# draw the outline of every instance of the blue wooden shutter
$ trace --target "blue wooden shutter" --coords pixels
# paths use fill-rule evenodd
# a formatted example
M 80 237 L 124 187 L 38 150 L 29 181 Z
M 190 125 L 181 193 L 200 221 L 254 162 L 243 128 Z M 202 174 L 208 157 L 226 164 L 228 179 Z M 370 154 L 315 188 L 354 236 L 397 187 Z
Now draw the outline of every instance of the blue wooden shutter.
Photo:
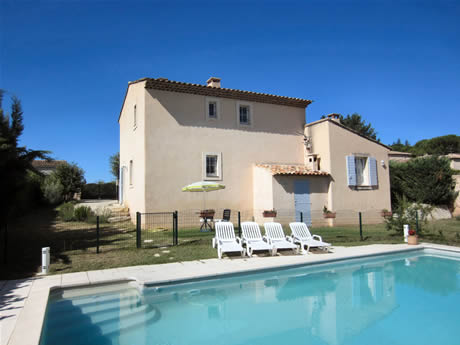
M 377 162 L 375 158 L 371 157 L 368 158 L 369 170 L 369 177 L 370 185 L 373 186 L 378 186 L 378 181 L 377 166 Z
M 356 156 L 346 156 L 347 168 L 347 174 L 348 182 L 348 186 L 356 186 L 357 182 L 356 174 L 355 157 Z

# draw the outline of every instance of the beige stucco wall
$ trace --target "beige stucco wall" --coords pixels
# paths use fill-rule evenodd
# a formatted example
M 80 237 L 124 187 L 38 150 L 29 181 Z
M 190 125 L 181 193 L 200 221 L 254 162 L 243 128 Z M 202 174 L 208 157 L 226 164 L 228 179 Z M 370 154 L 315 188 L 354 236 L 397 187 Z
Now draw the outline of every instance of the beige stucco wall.
M 212 121 L 206 120 L 206 96 L 155 90 L 146 90 L 146 211 L 160 211 L 188 209 L 199 209 L 203 207 L 203 195 L 199 193 L 185 193 L 180 191 L 183 186 L 203 179 L 203 166 L 202 157 L 204 152 L 221 153 L 223 174 L 221 182 L 227 187 L 223 190 L 206 193 L 206 208 L 227 208 L 249 210 L 254 207 L 253 163 L 267 163 L 271 162 L 293 164 L 303 164 L 303 127 L 305 119 L 305 110 L 300 108 L 252 102 L 253 124 L 248 128 L 237 128 L 237 100 L 220 98 L 220 119 Z
M 123 169 L 124 178 L 123 187 L 123 204 L 130 208 L 131 215 L 134 220 L 134 212 L 145 212 L 145 131 L 146 127 L 145 122 L 145 95 L 144 82 L 140 82 L 129 86 L 121 113 L 119 120 L 120 132 L 120 165 Z M 133 162 L 133 174 L 132 178 L 133 184 L 129 185 L 129 163 L 131 159 Z M 133 126 L 134 122 L 133 118 L 134 110 L 134 105 L 136 105 L 137 121 L 137 127 Z
M 388 154 L 389 150 L 383 146 L 362 137 L 336 124 L 331 120 L 319 122 L 305 127 L 305 134 L 312 137 L 312 146 L 311 153 L 315 153 L 319 155 L 321 164 L 320 169 L 330 173 L 332 178 L 329 190 L 327 206 L 329 210 L 336 211 L 340 211 L 342 215 L 338 214 L 337 217 L 352 217 L 356 211 L 372 211 L 376 212 L 385 209 L 391 209 L 390 189 L 388 159 Z M 370 189 L 357 189 L 348 187 L 346 156 L 360 154 L 376 158 L 377 162 L 378 176 L 378 187 Z M 385 162 L 385 166 L 380 165 L 382 160 Z
M 331 210 L 367 211 L 374 210 L 391 209 L 390 183 L 389 174 L 388 149 L 383 146 L 366 139 L 328 121 L 331 148 L 330 155 L 331 168 L 330 172 L 333 178 L 331 185 L 331 193 L 332 197 L 330 207 Z M 369 190 L 365 189 L 356 189 L 348 187 L 346 156 L 359 154 L 374 157 L 377 161 L 378 186 Z M 384 167 L 380 162 L 384 161 Z

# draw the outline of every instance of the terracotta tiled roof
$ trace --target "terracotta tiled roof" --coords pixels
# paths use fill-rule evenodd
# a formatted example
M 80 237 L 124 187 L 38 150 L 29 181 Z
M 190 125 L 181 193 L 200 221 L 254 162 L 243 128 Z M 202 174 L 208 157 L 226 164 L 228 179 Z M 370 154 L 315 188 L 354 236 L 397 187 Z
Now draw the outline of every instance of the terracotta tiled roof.
M 297 175 L 320 176 L 329 176 L 329 173 L 323 171 L 315 170 L 310 170 L 307 166 L 303 165 L 298 165 L 276 164 L 256 164 L 256 166 L 267 169 L 271 171 L 272 175 Z
M 37 169 L 52 169 L 56 168 L 59 164 L 63 163 L 67 163 L 66 162 L 65 160 L 53 160 L 49 161 L 43 160 L 34 160 L 32 163 L 33 166 Z
M 212 87 L 199 84 L 188 83 L 169 80 L 165 78 L 144 78 L 129 84 L 146 81 L 145 88 L 176 92 L 188 93 L 215 97 L 228 98 L 249 101 L 276 104 L 305 108 L 313 101 L 304 99 L 281 96 L 262 93 L 217 87 Z

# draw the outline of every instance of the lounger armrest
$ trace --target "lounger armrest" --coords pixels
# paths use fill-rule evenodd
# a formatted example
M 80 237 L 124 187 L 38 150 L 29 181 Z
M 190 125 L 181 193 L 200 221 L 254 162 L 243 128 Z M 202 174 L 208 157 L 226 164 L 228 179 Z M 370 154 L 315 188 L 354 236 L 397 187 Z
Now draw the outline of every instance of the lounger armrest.
M 317 238 L 318 240 L 322 242 L 322 237 L 318 235 L 313 235 L 312 237 L 313 239 Z

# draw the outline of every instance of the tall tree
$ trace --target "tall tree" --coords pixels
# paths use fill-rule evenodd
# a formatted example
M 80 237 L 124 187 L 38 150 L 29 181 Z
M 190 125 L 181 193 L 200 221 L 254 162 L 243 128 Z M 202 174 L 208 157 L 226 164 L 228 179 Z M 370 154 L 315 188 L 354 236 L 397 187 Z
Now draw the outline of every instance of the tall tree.
M 118 151 L 117 153 L 111 156 L 110 156 L 109 160 L 110 166 L 110 171 L 111 173 L 115 178 L 118 182 L 120 175 L 120 155 Z
M 362 119 L 361 115 L 357 113 L 354 113 L 350 115 L 348 114 L 345 118 L 340 114 L 340 122 L 345 126 L 352 129 L 365 136 L 375 140 L 380 141 L 377 137 L 377 133 L 370 123 L 366 124 L 366 121 Z
M 404 144 L 402 142 L 400 138 L 398 138 L 398 140 L 390 145 L 389 146 L 393 149 L 391 150 L 402 152 L 410 152 L 410 151 L 412 147 L 409 143 L 407 139 Z
M 370 123 L 366 124 L 365 120 L 362 119 L 361 115 L 357 113 L 349 114 L 345 117 L 343 115 L 339 115 L 339 119 L 341 124 L 359 133 L 360 134 L 375 140 L 380 141 L 377 137 L 377 133 Z M 324 114 L 321 118 L 327 118 Z
M 25 146 L 18 146 L 18 141 L 24 130 L 23 119 L 23 113 L 20 101 L 17 97 L 12 97 L 11 113 L 7 114 L 3 109 L 3 101 L 4 91 L 0 89 L 0 189 L 2 193 L 0 200 L 0 222 L 5 221 L 12 215 L 14 208 L 18 209 L 18 195 L 25 187 L 27 183 L 27 175 L 28 171 L 34 171 L 38 173 L 32 165 L 32 161 L 37 158 L 48 159 L 48 151 L 34 150 L 27 149 Z
M 51 174 L 55 176 L 59 181 L 63 187 L 63 196 L 66 201 L 72 199 L 74 194 L 80 192 L 82 188 L 86 182 L 84 176 L 84 170 L 79 167 L 76 163 L 68 164 L 70 163 L 62 163 L 57 166 L 56 171 Z

